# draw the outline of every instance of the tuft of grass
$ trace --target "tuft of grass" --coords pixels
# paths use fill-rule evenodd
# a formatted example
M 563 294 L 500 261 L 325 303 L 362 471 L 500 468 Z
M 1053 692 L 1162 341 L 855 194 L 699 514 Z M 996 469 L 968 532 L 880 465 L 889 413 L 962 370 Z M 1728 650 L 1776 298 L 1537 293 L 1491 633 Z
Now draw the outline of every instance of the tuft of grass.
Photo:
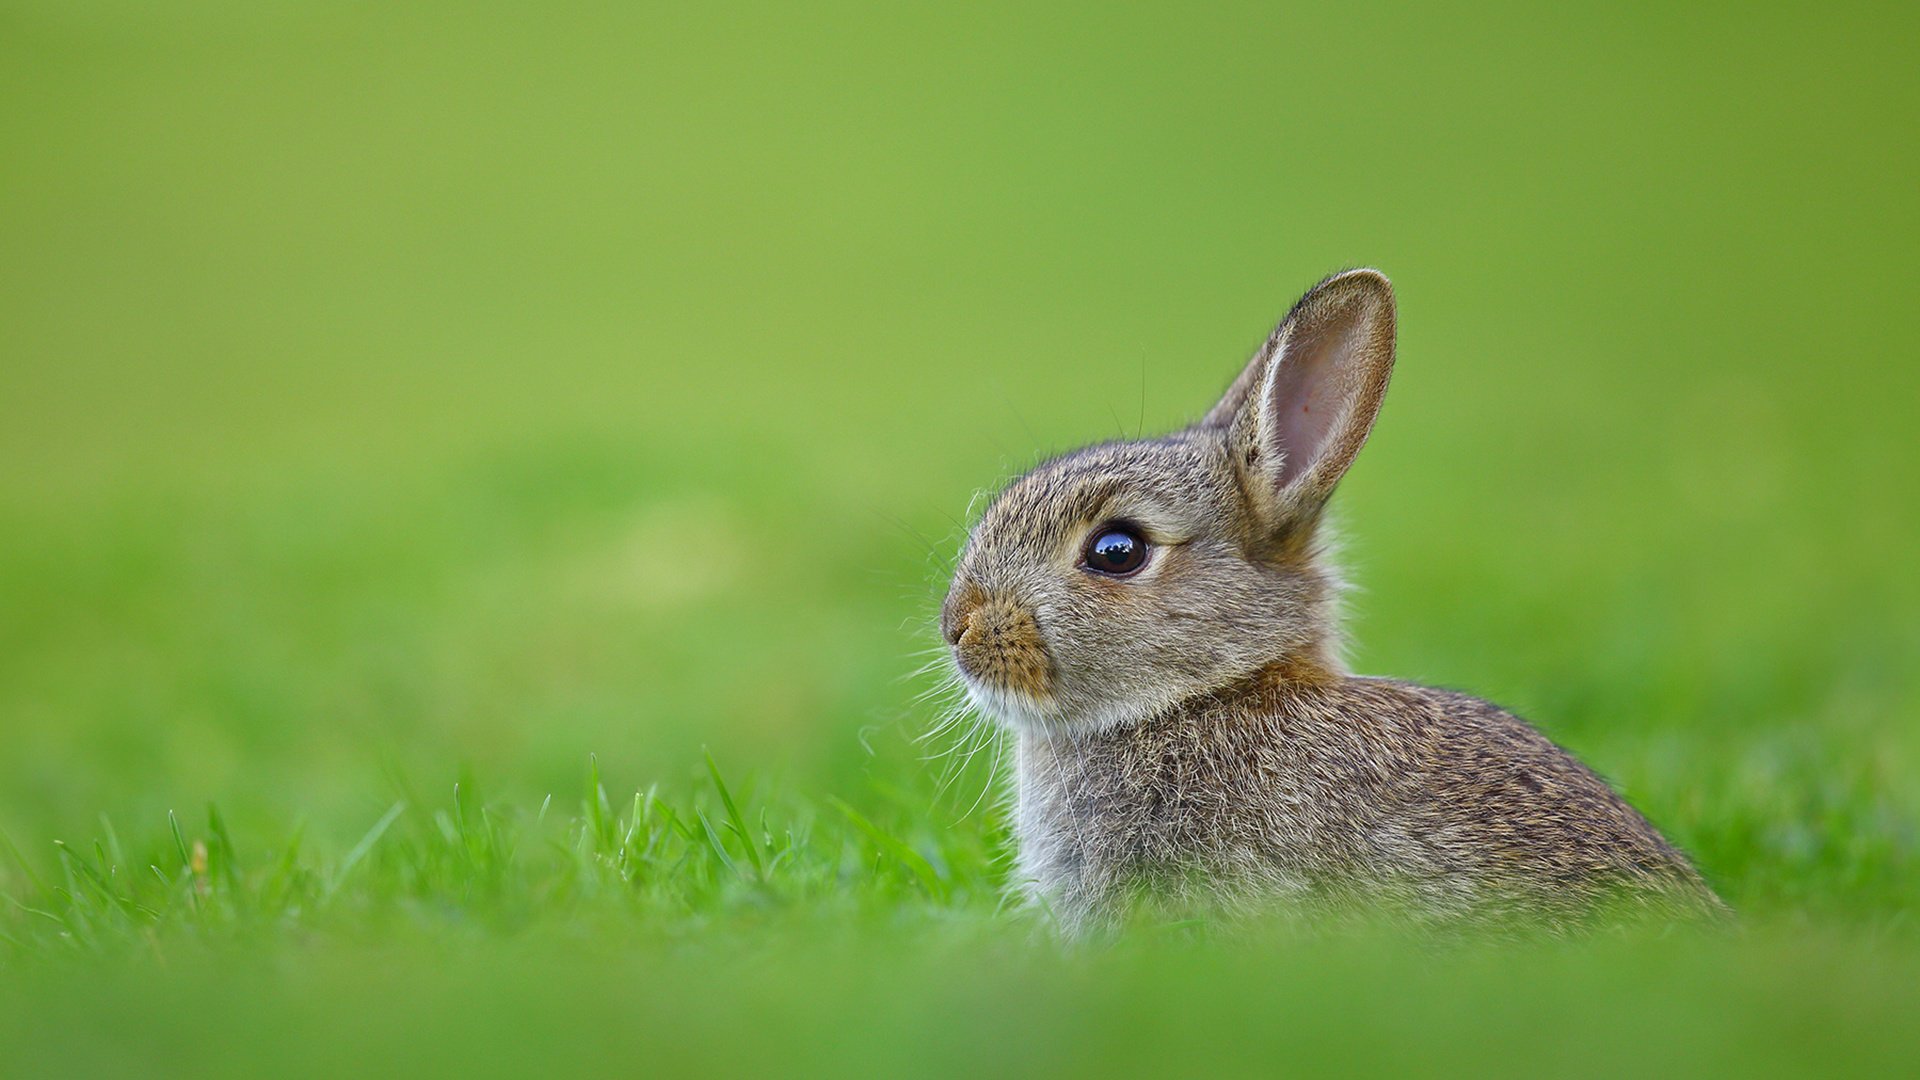
M 1810 927 L 1786 909 L 1762 913 L 1733 933 L 1606 934 L 1565 942 L 1421 941 L 1352 929 L 1332 936 L 1277 922 L 1229 929 L 1191 920 L 1154 926 L 1093 946 L 1065 946 L 1027 914 L 1001 910 L 998 825 L 925 826 L 925 806 L 874 790 L 813 800 L 729 779 L 709 755 L 704 782 L 612 799 L 594 759 L 574 795 L 526 804 L 487 798 L 466 774 L 437 802 L 394 801 L 336 856 L 298 827 L 278 838 L 231 834 L 217 805 L 190 827 L 174 814 L 132 839 L 103 820 L 100 841 L 53 844 L 50 860 L 0 842 L 13 870 L 0 911 L 0 1042 L 22 1075 L 190 1071 L 200 1075 L 335 1075 L 367 1061 L 422 1075 L 496 1075 L 644 1066 L 652 1075 L 774 1073 L 979 1076 L 1005 1073 L 1270 1075 L 1274 1067 L 1373 1076 L 1442 1069 L 1484 1076 L 1729 1072 L 1760 1076 L 1888 1075 L 1912 1062 L 1920 1036 L 1907 1020 L 1920 1005 L 1920 938 L 1903 910 Z M 54 1035 L 75 1026 L 91 1029 L 83 1041 Z
M 106 954 L 167 948 L 192 938 L 358 933 L 368 925 L 485 925 L 507 933 L 579 918 L 629 917 L 669 933 L 693 920 L 785 913 L 824 917 L 910 911 L 992 913 L 999 897 L 991 847 L 981 834 L 911 825 L 920 807 L 871 802 L 865 813 L 838 797 L 828 797 L 826 814 L 804 800 L 743 801 L 709 754 L 706 785 L 669 798 L 654 785 L 614 805 L 594 757 L 571 813 L 551 812 L 551 795 L 535 809 L 483 798 L 468 776 L 437 807 L 394 801 L 342 854 L 328 855 L 307 844 L 303 827 L 276 841 L 256 839 L 245 860 L 217 804 L 208 806 L 204 827 L 188 832 L 174 813 L 129 858 L 116 831 L 82 845 L 53 841 L 56 862 L 49 868 L 4 837 L 5 853 L 24 873 L 23 887 L 6 891 L 0 922 L 5 951 L 16 956 L 72 949 Z M 899 832 L 875 824 L 875 816 L 898 823 Z

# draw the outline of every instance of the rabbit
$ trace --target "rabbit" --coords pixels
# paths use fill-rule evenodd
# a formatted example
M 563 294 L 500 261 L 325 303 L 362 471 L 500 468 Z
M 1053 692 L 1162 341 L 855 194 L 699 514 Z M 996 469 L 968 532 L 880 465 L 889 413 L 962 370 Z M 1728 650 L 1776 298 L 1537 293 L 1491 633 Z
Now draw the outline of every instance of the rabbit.
M 1727 909 L 1684 855 L 1595 773 L 1511 712 L 1459 692 L 1349 673 L 1341 663 L 1340 576 L 1329 558 L 1322 520 L 1327 501 L 1370 433 L 1394 367 L 1396 307 L 1389 279 L 1369 268 L 1327 277 L 1294 306 L 1213 408 L 1193 425 L 1164 437 L 1099 444 L 1047 461 L 1005 486 L 968 533 L 938 623 L 970 701 L 1015 741 L 1011 810 L 1017 892 L 1049 911 L 1071 935 L 1117 926 L 1146 909 L 1254 913 L 1280 908 L 1315 919 L 1372 910 L 1399 912 L 1423 925 L 1526 924 L 1564 933 L 1618 911 L 1660 919 L 1720 915 Z

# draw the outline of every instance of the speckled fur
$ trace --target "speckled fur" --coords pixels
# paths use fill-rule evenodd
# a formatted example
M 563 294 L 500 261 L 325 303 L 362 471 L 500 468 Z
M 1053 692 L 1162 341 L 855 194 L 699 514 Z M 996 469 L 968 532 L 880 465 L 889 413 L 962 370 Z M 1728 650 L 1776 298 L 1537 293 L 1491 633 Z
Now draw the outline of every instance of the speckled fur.
M 1664 917 L 1723 910 L 1687 859 L 1590 770 L 1511 713 L 1463 694 L 1347 674 L 1339 658 L 1339 579 L 1323 548 L 1322 507 L 1371 430 L 1393 367 L 1394 304 L 1385 277 L 1362 269 L 1326 279 L 1298 303 L 1213 410 L 1192 427 L 1164 438 L 1098 445 L 1046 463 L 1007 486 L 972 531 L 941 616 L 942 629 L 973 701 L 1010 728 L 1017 743 L 1013 805 L 1020 887 L 1077 933 L 1113 924 L 1143 902 L 1177 910 L 1257 911 L 1276 904 L 1329 915 L 1384 906 L 1441 924 L 1521 920 L 1559 930 L 1622 909 Z M 1133 578 L 1106 578 L 1078 565 L 1089 532 L 1116 521 L 1131 523 L 1154 545 L 1147 566 Z

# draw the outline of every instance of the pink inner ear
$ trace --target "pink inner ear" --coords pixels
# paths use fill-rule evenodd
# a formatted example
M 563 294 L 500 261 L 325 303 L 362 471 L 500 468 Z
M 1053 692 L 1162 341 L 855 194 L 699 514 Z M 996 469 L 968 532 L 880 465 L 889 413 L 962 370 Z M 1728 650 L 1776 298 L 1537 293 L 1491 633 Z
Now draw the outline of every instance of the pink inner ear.
M 1275 372 L 1268 402 L 1272 424 L 1269 434 L 1284 457 L 1278 481 L 1284 488 L 1306 473 L 1321 459 L 1350 402 L 1346 360 L 1351 354 L 1363 321 L 1357 317 L 1362 305 L 1354 304 L 1318 328 L 1297 327 Z

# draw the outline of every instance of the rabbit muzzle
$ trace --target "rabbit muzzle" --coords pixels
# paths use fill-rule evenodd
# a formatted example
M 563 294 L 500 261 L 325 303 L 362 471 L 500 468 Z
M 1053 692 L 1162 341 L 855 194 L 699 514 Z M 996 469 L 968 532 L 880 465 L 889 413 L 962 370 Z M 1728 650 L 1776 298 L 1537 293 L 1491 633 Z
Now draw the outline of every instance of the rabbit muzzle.
M 996 690 L 1011 691 L 1032 699 L 1045 699 L 1051 691 L 1053 667 L 1043 636 L 1030 610 L 1010 600 L 969 586 L 956 591 L 942 615 L 942 630 L 962 673 L 970 679 Z

